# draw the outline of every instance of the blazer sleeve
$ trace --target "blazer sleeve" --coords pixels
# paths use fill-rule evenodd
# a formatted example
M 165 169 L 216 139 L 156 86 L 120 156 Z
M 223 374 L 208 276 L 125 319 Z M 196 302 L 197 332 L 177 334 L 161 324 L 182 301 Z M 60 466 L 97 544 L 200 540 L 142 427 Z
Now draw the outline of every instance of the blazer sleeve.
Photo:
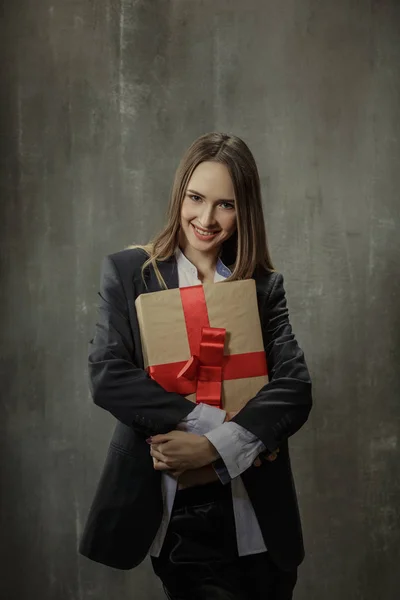
M 299 430 L 306 421 L 312 406 L 312 386 L 304 355 L 296 340 L 291 328 L 286 300 L 283 278 L 282 274 L 276 274 L 270 294 L 264 297 L 260 308 L 263 338 L 267 358 L 269 381 L 244 407 L 232 420 L 251 432 L 261 440 L 269 453 L 273 452 L 282 442 Z
M 90 391 L 95 404 L 108 411 L 121 422 L 138 430 L 146 435 L 165 433 L 174 429 L 181 420 L 192 411 L 195 405 L 183 396 L 165 391 L 159 384 L 150 378 L 145 371 L 133 363 L 134 344 L 127 300 L 121 279 L 115 263 L 109 255 L 103 259 L 99 294 L 98 315 L 94 337 L 90 340 L 88 363 Z

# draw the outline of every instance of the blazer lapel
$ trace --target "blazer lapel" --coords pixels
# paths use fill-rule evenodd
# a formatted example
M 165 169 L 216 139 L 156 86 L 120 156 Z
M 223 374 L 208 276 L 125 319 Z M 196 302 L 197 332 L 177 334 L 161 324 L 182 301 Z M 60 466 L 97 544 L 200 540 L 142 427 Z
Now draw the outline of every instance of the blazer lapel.
M 171 289 L 178 288 L 179 284 L 177 262 L 175 256 L 171 257 L 171 258 L 164 261 L 158 261 L 157 265 L 162 276 L 168 288 Z M 147 292 L 154 292 L 162 290 L 156 276 L 154 269 L 150 266 L 147 278 L 146 276 L 147 288 Z
M 146 269 L 144 274 L 145 284 L 140 274 L 140 275 L 134 282 L 134 287 L 135 291 L 134 296 L 135 300 L 140 294 L 155 292 L 162 290 L 158 281 L 154 270 L 152 266 Z M 167 285 L 168 289 L 178 288 L 179 284 L 177 264 L 175 256 L 174 256 L 167 260 L 157 262 L 158 267 L 163 278 Z M 132 320 L 135 342 L 135 362 L 143 369 L 143 357 L 141 345 L 139 326 L 137 319 L 136 311 L 133 313 Z

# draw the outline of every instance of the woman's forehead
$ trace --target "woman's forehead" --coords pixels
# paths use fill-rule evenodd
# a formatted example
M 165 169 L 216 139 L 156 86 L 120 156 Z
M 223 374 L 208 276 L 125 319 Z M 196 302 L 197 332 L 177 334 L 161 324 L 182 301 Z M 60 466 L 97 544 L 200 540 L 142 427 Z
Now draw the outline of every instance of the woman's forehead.
M 234 198 L 234 187 L 228 168 L 221 163 L 207 161 L 199 164 L 194 171 L 188 183 L 187 189 L 192 189 L 206 196 L 210 195 L 222 198 Z

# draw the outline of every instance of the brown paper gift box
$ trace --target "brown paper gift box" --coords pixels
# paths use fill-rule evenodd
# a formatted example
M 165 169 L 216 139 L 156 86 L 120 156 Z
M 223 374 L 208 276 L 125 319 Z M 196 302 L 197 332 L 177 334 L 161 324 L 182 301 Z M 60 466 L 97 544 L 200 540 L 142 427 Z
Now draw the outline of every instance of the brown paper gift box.
M 177 375 L 194 354 L 215 356 L 215 351 L 205 343 L 205 354 L 194 350 L 198 345 L 202 334 L 211 334 L 211 338 L 218 338 L 218 330 L 203 330 L 203 326 L 225 330 L 225 338 L 220 345 L 221 355 L 223 347 L 223 358 L 221 392 L 221 407 L 228 411 L 239 411 L 268 381 L 267 369 L 257 302 L 255 283 L 252 279 L 239 281 L 212 283 L 184 288 L 179 288 L 140 295 L 135 301 L 141 336 L 144 365 L 154 379 L 169 391 L 181 393 L 196 403 L 196 393 L 185 393 L 199 384 L 198 379 L 209 379 L 208 372 L 218 372 L 218 367 L 204 368 L 205 378 L 197 373 L 190 381 Z M 205 361 L 192 359 L 199 363 L 201 369 Z M 193 363 L 188 372 L 195 370 Z M 200 393 L 197 387 L 197 402 Z M 212 385 L 206 382 L 204 386 Z

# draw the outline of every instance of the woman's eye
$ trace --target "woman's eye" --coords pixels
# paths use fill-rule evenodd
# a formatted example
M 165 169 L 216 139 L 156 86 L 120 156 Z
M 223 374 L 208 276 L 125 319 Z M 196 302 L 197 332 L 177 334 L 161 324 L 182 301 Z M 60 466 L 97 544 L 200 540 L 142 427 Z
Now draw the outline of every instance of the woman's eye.
M 196 202 L 202 199 L 199 196 L 195 195 L 190 195 L 189 197 L 194 201 Z
M 224 203 L 226 202 L 222 203 L 221 202 L 221 206 L 225 209 L 234 209 L 234 205 L 230 203 Z

